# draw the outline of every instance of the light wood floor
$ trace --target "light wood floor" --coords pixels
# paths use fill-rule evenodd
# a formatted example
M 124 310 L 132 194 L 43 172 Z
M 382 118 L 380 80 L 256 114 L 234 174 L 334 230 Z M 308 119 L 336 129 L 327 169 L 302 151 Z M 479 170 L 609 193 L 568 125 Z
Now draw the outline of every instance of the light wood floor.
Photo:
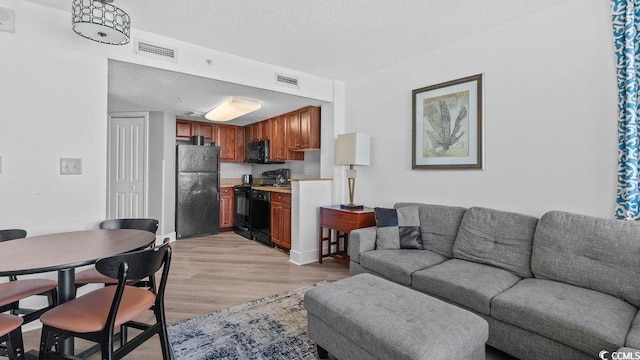
M 301 266 L 289 262 L 287 254 L 246 239 L 228 231 L 219 235 L 179 240 L 172 243 L 173 255 L 169 279 L 165 295 L 166 315 L 169 324 L 285 291 L 326 280 L 331 281 L 339 280 L 348 276 L 348 267 L 329 259 L 324 260 L 322 264 L 315 263 Z M 158 360 L 162 358 L 156 335 L 126 357 L 132 360 Z M 38 349 L 40 330 L 34 330 L 24 333 L 25 349 Z M 499 360 L 510 359 L 507 355 L 488 347 L 487 360 Z M 76 351 L 86 348 L 89 344 L 82 341 L 76 341 Z M 89 359 L 100 359 L 99 353 Z
M 334 281 L 348 276 L 348 267 L 329 259 L 320 264 L 317 263 L 299 266 L 289 262 L 287 254 L 241 237 L 231 232 L 218 235 L 178 240 L 172 244 L 173 254 L 169 279 L 165 295 L 166 315 L 169 324 L 281 292 L 294 289 L 325 280 Z M 156 360 L 162 358 L 159 348 L 159 342 L 155 336 L 128 355 L 126 359 L 145 360 Z M 40 330 L 35 330 L 24 333 L 25 349 L 38 349 Z M 76 341 L 76 350 L 81 349 L 87 345 L 81 341 Z M 94 355 L 90 359 L 100 359 L 99 355 Z

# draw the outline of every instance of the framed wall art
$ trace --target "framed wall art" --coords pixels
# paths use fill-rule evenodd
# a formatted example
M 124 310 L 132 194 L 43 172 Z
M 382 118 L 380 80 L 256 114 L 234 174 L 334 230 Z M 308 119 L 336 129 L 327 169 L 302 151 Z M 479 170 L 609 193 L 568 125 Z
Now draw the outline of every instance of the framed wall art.
M 412 143 L 413 154 L 412 169 L 483 169 L 483 74 L 471 76 L 447 82 L 413 90 L 413 128 Z

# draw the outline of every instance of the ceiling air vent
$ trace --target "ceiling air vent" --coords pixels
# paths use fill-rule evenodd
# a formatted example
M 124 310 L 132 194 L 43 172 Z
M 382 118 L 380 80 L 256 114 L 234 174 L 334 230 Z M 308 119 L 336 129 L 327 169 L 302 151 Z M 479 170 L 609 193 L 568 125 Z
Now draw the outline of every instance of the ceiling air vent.
M 277 73 L 275 73 L 275 83 L 279 85 L 295 88 L 299 88 L 299 78 L 294 76 L 290 76 Z
M 158 45 L 138 40 L 135 40 L 135 45 L 134 52 L 137 54 L 174 62 L 177 62 L 177 49 Z

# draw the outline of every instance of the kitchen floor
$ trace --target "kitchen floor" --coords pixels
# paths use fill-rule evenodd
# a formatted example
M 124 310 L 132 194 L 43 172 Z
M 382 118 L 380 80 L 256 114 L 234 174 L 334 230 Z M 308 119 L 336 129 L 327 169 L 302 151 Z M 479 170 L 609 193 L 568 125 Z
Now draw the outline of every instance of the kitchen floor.
M 317 263 L 299 266 L 288 261 L 288 255 L 278 250 L 264 246 L 230 232 L 226 232 L 219 235 L 184 239 L 172 243 L 173 255 L 170 274 L 165 296 L 167 323 L 173 323 L 281 292 L 294 289 L 324 280 L 335 281 L 348 276 L 348 268 L 328 258 L 321 264 Z M 126 359 L 147 360 L 157 360 L 162 358 L 159 348 L 159 342 L 155 336 L 127 356 Z M 39 329 L 24 333 L 25 349 L 37 349 L 40 335 Z M 487 352 L 487 359 L 492 360 L 510 359 L 507 355 L 489 348 Z M 84 349 L 91 344 L 83 341 L 76 341 L 76 350 Z M 99 353 L 89 359 L 100 359 Z

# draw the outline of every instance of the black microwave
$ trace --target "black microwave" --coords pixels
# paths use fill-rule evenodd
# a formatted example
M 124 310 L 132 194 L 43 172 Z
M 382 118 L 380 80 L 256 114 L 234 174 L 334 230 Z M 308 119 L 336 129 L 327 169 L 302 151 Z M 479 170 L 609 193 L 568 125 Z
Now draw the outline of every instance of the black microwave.
M 266 164 L 279 163 L 284 163 L 280 161 L 276 162 L 270 161 L 269 146 L 269 140 L 261 140 L 263 141 L 250 142 L 247 146 L 247 161 L 250 163 Z

